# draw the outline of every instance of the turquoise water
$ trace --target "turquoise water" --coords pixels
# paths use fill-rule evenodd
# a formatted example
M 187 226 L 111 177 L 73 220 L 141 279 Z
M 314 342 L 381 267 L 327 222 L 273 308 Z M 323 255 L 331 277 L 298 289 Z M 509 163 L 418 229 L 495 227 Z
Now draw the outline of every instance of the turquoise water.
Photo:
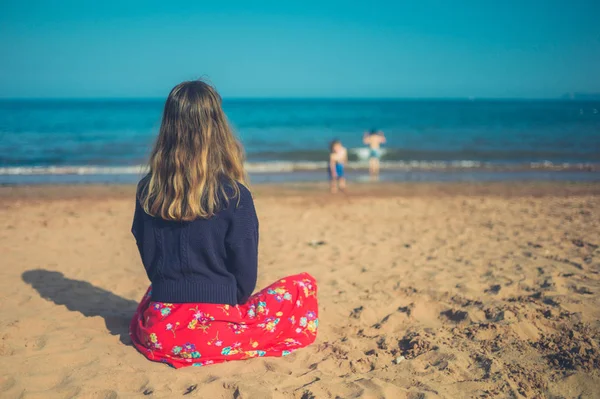
M 563 171 L 597 173 L 600 169 L 600 101 L 485 101 L 433 100 L 225 100 L 224 109 L 247 150 L 248 166 L 251 173 L 288 173 L 294 171 L 318 171 L 324 168 L 329 140 L 339 138 L 350 151 L 351 166 L 359 169 L 364 166 L 366 152 L 361 143 L 363 131 L 372 128 L 382 129 L 389 140 L 383 158 L 384 169 L 408 171 L 482 170 L 489 171 Z M 146 99 L 136 100 L 0 100 L 0 172 L 0 182 L 19 180 L 14 176 L 37 175 L 105 175 L 110 176 L 139 174 L 139 166 L 144 163 L 160 123 L 163 100 Z

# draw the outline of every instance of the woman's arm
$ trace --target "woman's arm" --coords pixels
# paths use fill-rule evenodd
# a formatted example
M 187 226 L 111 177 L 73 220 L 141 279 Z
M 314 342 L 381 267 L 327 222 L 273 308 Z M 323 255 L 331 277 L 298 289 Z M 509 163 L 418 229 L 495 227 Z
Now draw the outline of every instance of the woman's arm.
M 141 206 L 138 199 L 136 198 L 135 208 L 131 231 L 136 241 L 137 246 L 141 257 L 142 255 L 142 251 L 141 244 L 143 240 L 143 219 L 144 211 Z
M 234 275 L 237 285 L 237 300 L 239 304 L 245 303 L 251 295 L 256 286 L 258 261 L 258 241 L 259 237 L 258 226 L 258 221 L 251 195 L 248 189 L 240 184 L 240 195 L 238 204 L 237 198 L 231 199 L 231 206 L 234 207 L 233 214 L 226 237 L 227 261 L 227 267 L 230 273 Z

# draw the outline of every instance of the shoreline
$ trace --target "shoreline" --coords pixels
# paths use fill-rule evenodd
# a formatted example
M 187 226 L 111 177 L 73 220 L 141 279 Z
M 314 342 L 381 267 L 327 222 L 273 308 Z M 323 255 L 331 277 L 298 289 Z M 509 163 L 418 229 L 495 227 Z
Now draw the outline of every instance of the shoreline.
M 452 197 L 497 197 L 504 198 L 539 197 L 600 196 L 600 182 L 547 182 L 543 181 L 525 182 L 508 182 L 384 182 L 355 184 L 349 187 L 346 193 L 333 195 L 328 192 L 328 182 L 273 183 L 251 184 L 251 189 L 256 197 L 305 197 L 338 200 L 371 197 L 377 198 L 394 197 L 404 198 L 437 196 Z M 135 184 L 84 184 L 48 185 L 12 185 L 0 186 L 0 204 L 12 201 L 79 200 L 118 199 L 134 198 Z
M 541 171 L 564 172 L 600 172 L 600 162 L 595 162 L 591 160 L 568 161 L 546 160 L 508 160 L 450 159 L 425 158 L 421 159 L 402 158 L 395 160 L 388 159 L 384 156 L 380 163 L 381 170 L 391 172 L 424 172 L 465 171 L 512 172 Z M 0 166 L 0 176 L 87 175 L 135 175 L 147 173 L 147 165 L 143 164 L 105 165 L 69 164 L 64 165 L 12 165 Z M 283 159 L 261 160 L 246 160 L 245 167 L 248 173 L 266 173 L 317 172 L 327 168 L 327 153 L 319 154 L 319 158 L 311 160 L 287 160 Z M 369 171 L 368 148 L 351 149 L 361 155 L 355 159 L 350 159 L 346 166 L 347 170 L 359 172 Z
M 406 169 L 395 169 L 383 168 L 380 173 L 379 182 L 386 183 L 424 182 L 434 183 L 445 182 L 479 183 L 490 182 L 581 182 L 596 183 L 600 182 L 600 170 L 592 169 L 532 169 L 526 170 L 467 168 L 427 169 L 410 168 Z M 36 173 L 12 174 L 0 173 L 0 186 L 51 185 L 102 184 L 136 184 L 143 174 L 138 170 L 125 173 L 106 171 L 97 174 L 94 170 L 69 170 L 69 173 Z M 254 184 L 312 184 L 328 181 L 326 167 L 320 169 L 308 170 L 248 171 L 249 179 Z M 353 185 L 371 183 L 367 169 L 348 168 L 346 174 L 347 181 Z

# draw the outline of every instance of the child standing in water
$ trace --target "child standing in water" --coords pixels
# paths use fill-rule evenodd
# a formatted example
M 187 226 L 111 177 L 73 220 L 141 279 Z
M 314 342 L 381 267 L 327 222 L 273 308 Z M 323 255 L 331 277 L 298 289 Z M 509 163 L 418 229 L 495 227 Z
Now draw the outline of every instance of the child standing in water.
M 369 146 L 369 170 L 371 178 L 377 179 L 379 175 L 381 152 L 381 145 L 386 143 L 386 139 L 384 134 L 376 129 L 372 129 L 368 132 L 365 132 L 363 136 L 363 143 Z
M 178 84 L 167 97 L 159 134 L 149 162 L 149 173 L 139 182 L 132 229 L 150 284 L 131 322 L 130 335 L 135 347 L 150 360 L 166 363 L 176 368 L 207 365 L 226 361 L 265 356 L 284 356 L 315 341 L 318 324 L 317 286 L 314 278 L 305 273 L 283 278 L 252 296 L 257 279 L 259 226 L 251 193 L 247 187 L 241 146 L 231 130 L 221 107 L 221 98 L 212 87 L 200 80 Z
M 330 180 L 330 188 L 332 193 L 337 193 L 338 189 L 344 191 L 346 186 L 346 182 L 344 170 L 347 162 L 347 152 L 346 148 L 342 146 L 341 141 L 335 140 L 330 143 L 330 155 L 328 171 Z

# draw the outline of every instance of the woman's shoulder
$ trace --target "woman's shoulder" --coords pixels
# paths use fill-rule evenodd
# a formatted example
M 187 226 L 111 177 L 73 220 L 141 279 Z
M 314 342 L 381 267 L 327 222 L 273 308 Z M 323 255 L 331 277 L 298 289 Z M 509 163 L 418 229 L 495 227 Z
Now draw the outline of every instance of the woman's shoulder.
M 237 195 L 242 196 L 251 196 L 250 189 L 244 184 L 240 182 L 233 180 L 226 179 L 222 179 L 221 184 L 223 188 L 225 193 L 228 197 L 237 196 Z
M 234 181 L 228 181 L 223 183 L 223 190 L 226 197 L 226 200 L 231 206 L 232 204 L 234 209 L 240 205 L 254 202 L 253 201 L 253 197 L 249 187 L 244 184 L 240 182 Z
M 248 186 L 239 182 L 231 182 L 227 186 L 226 190 L 227 197 L 224 202 L 224 208 L 225 214 L 229 214 L 233 217 L 238 217 L 255 219 L 255 208 L 252 194 Z
M 146 189 L 147 189 L 148 183 L 150 179 L 150 175 L 148 174 L 143 177 L 140 180 L 137 184 L 136 189 L 136 198 L 139 200 L 143 195 Z

